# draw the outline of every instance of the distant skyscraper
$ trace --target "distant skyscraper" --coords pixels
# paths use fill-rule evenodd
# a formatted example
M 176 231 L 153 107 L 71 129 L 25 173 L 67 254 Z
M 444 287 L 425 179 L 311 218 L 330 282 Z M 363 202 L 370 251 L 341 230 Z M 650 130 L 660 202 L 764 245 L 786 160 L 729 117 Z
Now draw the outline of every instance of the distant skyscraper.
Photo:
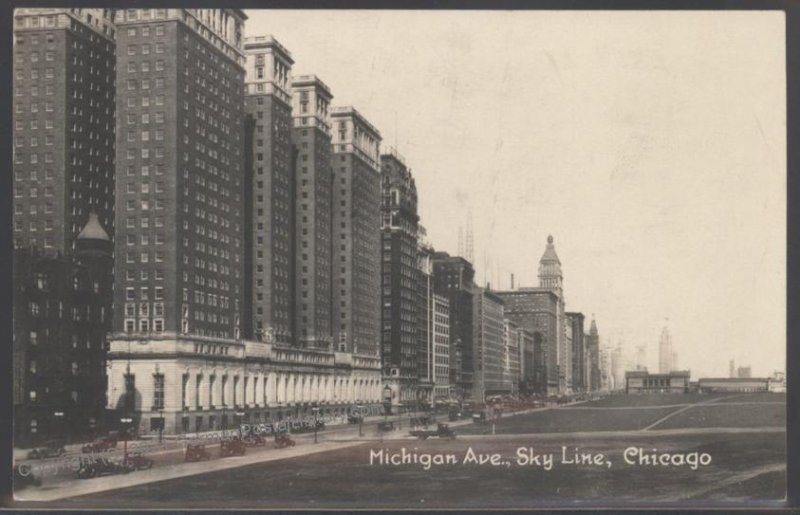
M 447 298 L 449 303 L 450 363 L 451 385 L 457 398 L 468 398 L 472 393 L 476 357 L 473 355 L 474 325 L 473 315 L 474 291 L 475 287 L 474 280 L 475 272 L 471 263 L 459 256 L 451 256 L 445 252 L 435 252 L 433 257 L 434 273 L 434 286 L 435 292 Z
M 735 363 L 733 359 L 732 358 L 729 362 L 729 376 L 730 378 L 734 378 L 736 377 L 735 372 Z
M 474 376 L 472 399 L 477 402 L 483 402 L 487 396 L 502 394 L 508 394 L 510 385 L 504 380 L 503 368 L 504 362 L 504 321 L 503 300 L 488 289 L 478 288 L 473 293 L 474 300 L 473 304 L 474 336 L 473 340 Z
M 589 387 L 590 391 L 598 391 L 601 387 L 600 360 L 599 335 L 597 325 L 593 314 L 589 332 L 586 336 L 586 344 L 588 357 L 587 364 L 589 368 Z
M 736 377 L 739 378 L 751 378 L 751 367 L 749 366 L 741 366 L 737 368 L 737 372 Z
M 661 334 L 659 344 L 659 373 L 666 374 L 672 371 L 674 367 L 672 360 L 673 356 L 672 339 L 669 331 L 667 327 L 664 327 Z
M 102 226 L 114 238 L 115 119 L 122 120 L 122 115 L 115 115 L 115 66 L 119 67 L 116 55 L 115 32 L 112 9 L 46 8 L 22 8 L 15 11 L 14 20 L 13 152 L 14 244 L 17 248 L 31 246 L 42 248 L 48 254 L 72 252 L 78 233 L 88 221 L 90 212 L 96 213 Z M 127 161 L 117 159 L 117 167 L 122 169 Z
M 642 345 L 637 347 L 636 362 L 635 367 L 637 371 L 647 371 L 646 356 L 646 346 Z
M 558 296 L 557 313 L 557 320 L 556 345 L 559 387 L 559 392 L 569 392 L 572 388 L 572 349 L 567 345 L 566 330 L 565 302 L 563 288 L 563 277 L 560 260 L 555 252 L 553 235 L 548 236 L 546 249 L 540 260 L 538 273 L 540 289 L 546 289 L 554 292 Z
M 293 142 L 297 150 L 295 182 L 296 285 L 295 318 L 296 340 L 300 346 L 330 348 L 332 341 L 332 181 L 332 161 L 330 128 L 328 122 L 328 112 L 332 95 L 328 87 L 315 75 L 293 77 L 292 87 L 293 97 Z
M 577 391 L 585 391 L 588 385 L 586 359 L 586 347 L 584 321 L 585 318 L 583 313 L 575 312 L 567 312 L 566 314 L 568 327 L 572 326 L 572 375 L 573 389 Z
M 295 176 L 292 141 L 292 125 L 290 73 L 293 60 L 289 52 L 271 36 L 258 36 L 245 39 L 247 89 L 245 99 L 247 122 L 245 160 L 246 164 L 245 213 L 245 307 L 243 325 L 243 336 L 281 344 L 294 344 L 295 274 Z
M 381 166 L 379 150 L 381 136 L 379 131 L 353 107 L 339 107 L 333 109 L 330 120 L 333 128 L 332 182 L 332 330 L 339 335 L 337 346 L 344 344 L 347 352 L 380 357 L 381 323 Z

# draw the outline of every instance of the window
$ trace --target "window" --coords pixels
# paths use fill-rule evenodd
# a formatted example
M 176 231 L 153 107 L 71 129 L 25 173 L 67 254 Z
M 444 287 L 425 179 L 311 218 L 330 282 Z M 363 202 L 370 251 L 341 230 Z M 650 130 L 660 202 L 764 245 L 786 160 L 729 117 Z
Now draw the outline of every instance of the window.
M 164 408 L 164 385 L 165 387 L 164 375 L 159 373 L 153 375 L 154 380 L 153 403 L 153 409 L 157 410 Z

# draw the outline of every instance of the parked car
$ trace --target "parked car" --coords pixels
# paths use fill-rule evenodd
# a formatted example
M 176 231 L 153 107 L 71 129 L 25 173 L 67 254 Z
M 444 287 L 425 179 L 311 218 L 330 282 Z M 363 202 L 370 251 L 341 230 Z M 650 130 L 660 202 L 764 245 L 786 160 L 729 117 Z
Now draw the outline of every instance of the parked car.
M 25 464 L 19 464 L 14 467 L 13 488 L 17 490 L 33 485 L 34 486 L 41 486 L 41 479 L 34 476 L 29 465 Z
M 456 438 L 455 434 L 448 424 L 438 423 L 436 430 L 420 429 L 413 429 L 409 434 L 416 437 L 421 440 L 425 440 L 430 437 L 437 437 L 444 439 L 452 440 Z
M 393 431 L 396 429 L 393 421 L 386 421 L 384 422 L 379 422 L 377 427 L 380 432 L 384 432 Z
M 203 444 L 188 444 L 185 453 L 185 462 L 192 462 L 210 460 L 211 456 Z
M 292 447 L 296 445 L 296 443 L 288 434 L 282 433 L 276 435 L 274 444 L 275 448 L 279 448 Z
M 88 453 L 105 452 L 117 447 L 117 439 L 110 437 L 105 437 L 89 443 L 82 446 L 81 451 L 84 453 Z
M 265 438 L 259 434 L 247 434 L 243 439 L 245 445 L 249 447 L 256 446 L 265 446 L 266 442 Z
M 246 452 L 246 446 L 244 441 L 237 437 L 233 437 L 233 438 L 222 440 L 220 444 L 220 456 L 225 457 L 237 455 L 240 456 L 244 456 Z
M 154 463 L 152 459 L 148 458 L 139 452 L 134 453 L 126 455 L 126 460 L 128 467 L 137 470 L 143 470 L 152 468 Z
M 28 459 L 43 459 L 63 456 L 66 452 L 64 446 L 59 443 L 51 442 L 41 447 L 32 449 L 28 454 Z
M 348 416 L 348 423 L 351 424 L 358 424 L 363 422 L 364 418 L 362 415 L 358 414 L 351 414 L 349 415 Z
M 101 476 L 122 473 L 126 473 L 131 470 L 118 463 L 113 462 L 105 458 L 87 458 L 85 457 L 80 459 L 79 468 L 77 472 L 78 479 L 86 479 Z

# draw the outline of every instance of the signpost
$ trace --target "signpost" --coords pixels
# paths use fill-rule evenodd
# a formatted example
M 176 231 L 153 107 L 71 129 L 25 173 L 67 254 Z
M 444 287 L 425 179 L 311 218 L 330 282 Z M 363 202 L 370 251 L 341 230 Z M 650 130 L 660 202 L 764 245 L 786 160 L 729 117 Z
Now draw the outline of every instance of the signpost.
M 128 457 L 127 448 L 128 434 L 129 428 L 128 430 L 127 424 L 131 424 L 133 421 L 133 419 L 129 417 L 124 417 L 120 419 L 121 423 L 126 426 L 124 429 L 124 450 L 123 467 L 127 467 L 127 461 Z

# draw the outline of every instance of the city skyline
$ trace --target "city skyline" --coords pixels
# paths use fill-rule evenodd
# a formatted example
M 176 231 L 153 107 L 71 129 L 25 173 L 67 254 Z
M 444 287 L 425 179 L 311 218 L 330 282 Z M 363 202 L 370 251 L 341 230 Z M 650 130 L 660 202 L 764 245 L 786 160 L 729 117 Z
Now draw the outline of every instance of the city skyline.
M 380 128 L 385 146 L 394 145 L 409 159 L 419 189 L 421 218 L 436 249 L 455 252 L 458 228 L 466 222 L 468 207 L 474 211 L 476 282 L 506 290 L 512 272 L 517 286 L 536 286 L 536 265 L 550 233 L 563 262 L 566 309 L 596 315 L 602 340 L 619 334 L 627 346 L 645 345 L 654 350 L 665 317 L 669 317 L 676 352 L 693 376 L 725 376 L 728 357 L 742 361 L 755 341 L 764 351 L 752 358 L 753 374 L 763 376 L 785 367 L 785 104 L 783 22 L 780 13 L 667 13 L 487 12 L 479 20 L 465 12 L 297 11 L 248 11 L 247 36 L 272 34 L 290 49 L 297 60 L 293 74 L 317 73 L 338 94 L 333 105 L 354 105 Z M 447 47 L 447 61 L 426 49 L 436 42 Z M 399 32 L 410 24 L 418 28 L 412 40 Z M 367 42 L 371 51 L 364 59 L 355 59 Z M 317 21 L 314 31 L 301 30 L 312 17 Z M 698 39 L 706 45 L 702 54 L 695 51 Z M 491 264 L 485 263 L 486 248 L 492 248 Z M 700 87 L 686 88 L 687 78 Z

